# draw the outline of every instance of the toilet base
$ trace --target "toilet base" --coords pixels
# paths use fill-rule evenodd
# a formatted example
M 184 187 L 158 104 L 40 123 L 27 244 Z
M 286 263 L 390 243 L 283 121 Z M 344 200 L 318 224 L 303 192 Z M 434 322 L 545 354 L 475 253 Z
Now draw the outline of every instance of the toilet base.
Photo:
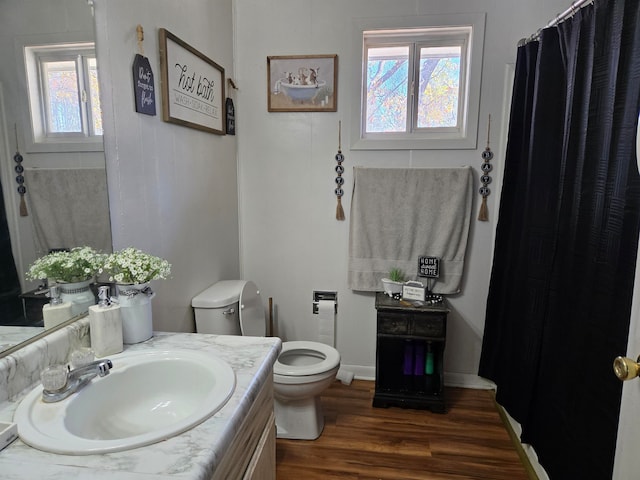
M 324 426 L 324 418 L 320 402 L 319 397 L 311 397 L 303 399 L 290 401 L 281 401 L 276 397 L 274 400 L 274 405 L 276 421 L 277 438 L 290 439 L 313 440 L 317 439 L 322 433 Z

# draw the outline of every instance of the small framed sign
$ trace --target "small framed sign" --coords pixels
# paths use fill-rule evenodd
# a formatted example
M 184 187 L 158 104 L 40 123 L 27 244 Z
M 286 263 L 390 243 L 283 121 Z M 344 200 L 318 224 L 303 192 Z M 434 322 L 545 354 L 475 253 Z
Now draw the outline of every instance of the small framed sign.
M 440 260 L 438 257 L 428 256 L 420 256 L 419 259 L 418 272 L 418 276 L 430 278 L 439 278 L 439 272 Z
M 140 54 L 136 54 L 133 64 L 133 81 L 136 112 L 152 116 L 156 115 L 155 91 L 154 76 L 148 58 L 144 57 Z
M 402 299 L 424 301 L 426 297 L 426 289 L 421 282 L 414 282 L 410 281 L 405 283 L 402 288 Z
M 235 135 L 235 110 L 232 98 L 227 98 L 225 103 L 226 115 L 226 133 L 229 135 Z

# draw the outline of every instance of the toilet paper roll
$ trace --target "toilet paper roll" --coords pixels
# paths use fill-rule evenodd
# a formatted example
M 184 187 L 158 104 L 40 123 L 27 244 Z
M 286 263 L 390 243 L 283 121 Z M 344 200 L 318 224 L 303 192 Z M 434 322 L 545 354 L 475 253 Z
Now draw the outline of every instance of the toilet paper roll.
M 318 341 L 333 347 L 335 346 L 335 302 L 330 300 L 320 300 L 318 303 Z

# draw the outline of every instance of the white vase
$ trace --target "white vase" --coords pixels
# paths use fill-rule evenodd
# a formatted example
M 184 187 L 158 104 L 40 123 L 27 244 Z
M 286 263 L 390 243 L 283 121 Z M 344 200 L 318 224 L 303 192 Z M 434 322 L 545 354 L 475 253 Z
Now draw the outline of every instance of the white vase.
M 391 280 L 387 278 L 381 279 L 383 286 L 384 291 L 387 295 L 392 296 L 395 294 L 402 294 L 402 289 L 403 283 Z
M 80 282 L 60 283 L 56 284 L 59 288 L 61 301 L 71 303 L 71 315 L 75 316 L 87 311 L 89 307 L 96 304 L 96 298 L 90 287 L 92 279 Z
M 144 284 L 116 284 L 122 321 L 123 339 L 123 343 L 128 344 L 140 343 L 149 339 L 153 336 L 152 309 L 151 300 L 156 294 L 151 290 L 148 283 Z

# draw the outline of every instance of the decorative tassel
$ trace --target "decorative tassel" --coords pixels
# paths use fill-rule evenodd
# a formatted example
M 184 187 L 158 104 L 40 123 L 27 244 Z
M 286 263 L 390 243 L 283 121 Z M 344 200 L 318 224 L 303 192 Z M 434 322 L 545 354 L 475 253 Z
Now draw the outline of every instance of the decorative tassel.
M 488 214 L 487 197 L 483 195 L 481 205 L 477 219 L 480 221 L 488 221 Z
M 26 203 L 24 197 L 24 195 L 21 195 L 19 208 L 19 212 L 21 217 L 27 217 L 28 215 L 28 213 Z
M 341 198 L 339 195 L 337 198 L 336 217 L 336 219 L 341 221 L 345 220 L 345 216 L 343 208 L 341 202 Z

